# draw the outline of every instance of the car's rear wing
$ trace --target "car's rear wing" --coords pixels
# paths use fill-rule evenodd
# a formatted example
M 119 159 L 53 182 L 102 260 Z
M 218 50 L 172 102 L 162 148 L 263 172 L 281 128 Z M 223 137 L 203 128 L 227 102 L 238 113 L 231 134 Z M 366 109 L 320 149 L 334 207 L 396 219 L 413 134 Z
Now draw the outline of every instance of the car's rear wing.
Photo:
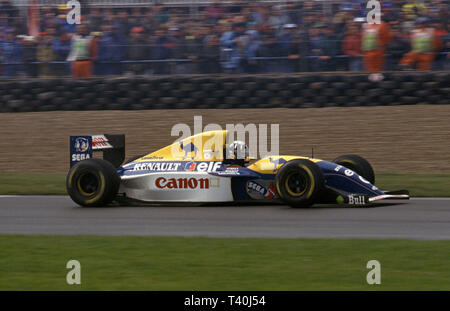
M 70 136 L 70 167 L 83 160 L 88 159 L 93 157 L 93 152 L 98 151 L 103 151 L 103 159 L 113 164 L 116 168 L 120 166 L 124 160 L 125 156 L 125 134 L 100 134 L 98 135 L 86 135 Z

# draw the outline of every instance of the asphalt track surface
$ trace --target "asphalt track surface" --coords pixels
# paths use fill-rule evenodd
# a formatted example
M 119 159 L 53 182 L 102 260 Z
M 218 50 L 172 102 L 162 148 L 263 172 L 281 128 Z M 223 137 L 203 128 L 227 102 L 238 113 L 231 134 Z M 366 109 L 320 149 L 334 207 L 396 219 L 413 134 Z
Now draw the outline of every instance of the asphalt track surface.
M 368 208 L 360 208 L 340 207 L 323 205 L 305 209 L 293 209 L 283 205 L 265 206 L 218 206 L 184 207 L 180 206 L 83 208 L 79 207 L 67 196 L 0 196 L 0 234 L 29 234 L 76 235 L 80 234 L 105 235 L 183 236 L 236 237 L 312 238 L 395 238 L 418 239 L 450 239 L 450 198 L 414 198 L 408 201 L 387 201 Z

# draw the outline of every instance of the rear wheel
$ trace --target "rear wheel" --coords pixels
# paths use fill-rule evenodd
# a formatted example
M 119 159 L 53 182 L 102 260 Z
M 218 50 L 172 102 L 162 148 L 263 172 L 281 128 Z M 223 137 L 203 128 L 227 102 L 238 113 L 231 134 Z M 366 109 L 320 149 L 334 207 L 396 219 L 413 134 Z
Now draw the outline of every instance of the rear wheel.
M 71 168 L 67 176 L 66 183 L 67 191 L 73 201 L 82 206 L 90 207 L 97 206 L 104 206 L 111 202 L 117 194 L 120 184 L 120 179 L 114 166 L 110 163 L 101 159 L 88 159 L 80 162 Z
M 307 207 L 313 205 L 324 186 L 324 178 L 321 170 L 314 162 L 304 159 L 296 159 L 285 163 L 278 171 L 275 180 L 278 193 L 283 201 L 292 207 Z
M 343 166 L 355 172 L 361 176 L 372 184 L 375 184 L 375 174 L 373 169 L 370 163 L 364 158 L 360 156 L 352 154 L 347 154 L 349 155 L 344 155 L 340 156 L 332 161 L 335 163 Z

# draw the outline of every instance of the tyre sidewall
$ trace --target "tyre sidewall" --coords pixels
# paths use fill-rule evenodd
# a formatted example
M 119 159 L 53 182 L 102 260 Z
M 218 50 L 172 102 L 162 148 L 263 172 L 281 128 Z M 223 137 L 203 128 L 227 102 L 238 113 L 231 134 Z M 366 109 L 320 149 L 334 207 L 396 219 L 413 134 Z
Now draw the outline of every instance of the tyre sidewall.
M 117 193 L 120 182 L 120 179 L 117 174 L 114 167 L 109 162 L 99 159 L 88 159 L 80 162 L 70 169 L 66 182 L 67 191 L 73 201 L 82 206 L 100 206 L 105 205 L 111 201 Z M 83 191 L 80 187 L 80 178 L 87 173 L 95 175 L 99 184 L 96 191 L 92 194 L 83 193 Z
M 276 177 L 276 187 L 279 195 L 284 202 L 293 207 L 308 207 L 314 203 L 319 193 L 322 191 L 324 183 L 324 178 L 321 170 L 314 162 L 304 159 L 299 159 L 295 160 L 292 160 L 284 164 L 278 171 Z M 305 189 L 300 195 L 293 195 L 287 188 L 287 178 L 293 173 L 298 173 L 307 176 L 307 184 Z
M 340 156 L 332 161 L 335 163 L 343 166 L 354 171 L 372 184 L 375 184 L 375 174 L 373 169 L 370 163 L 364 158 L 360 156 L 352 154 L 344 155 Z

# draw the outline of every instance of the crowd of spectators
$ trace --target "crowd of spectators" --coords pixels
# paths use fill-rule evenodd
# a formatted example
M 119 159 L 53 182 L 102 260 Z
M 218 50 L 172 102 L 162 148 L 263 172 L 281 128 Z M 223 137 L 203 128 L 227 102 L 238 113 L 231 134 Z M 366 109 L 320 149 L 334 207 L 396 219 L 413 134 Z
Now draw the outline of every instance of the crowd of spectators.
M 1 75 L 9 77 L 20 76 L 57 76 L 70 75 L 74 62 L 81 62 L 73 74 L 80 76 L 98 75 L 216 73 L 279 73 L 314 71 L 364 71 L 362 30 L 367 14 L 366 1 L 358 0 L 347 2 L 286 1 L 275 4 L 235 0 L 226 4 L 216 0 L 206 7 L 167 7 L 160 5 L 145 7 L 118 8 L 106 7 L 82 7 L 80 25 L 68 24 L 66 18 L 68 11 L 65 5 L 57 7 L 39 7 L 40 24 L 38 36 L 27 35 L 27 18 L 7 0 L 2 0 L 0 7 L 0 57 Z M 440 44 L 435 46 L 431 69 L 449 69 L 449 4 L 447 0 L 383 0 L 381 4 L 382 18 L 389 28 L 390 38 L 386 44 L 384 70 L 412 69 L 402 65 L 401 60 L 412 49 L 411 36 L 419 21 L 434 33 Z

